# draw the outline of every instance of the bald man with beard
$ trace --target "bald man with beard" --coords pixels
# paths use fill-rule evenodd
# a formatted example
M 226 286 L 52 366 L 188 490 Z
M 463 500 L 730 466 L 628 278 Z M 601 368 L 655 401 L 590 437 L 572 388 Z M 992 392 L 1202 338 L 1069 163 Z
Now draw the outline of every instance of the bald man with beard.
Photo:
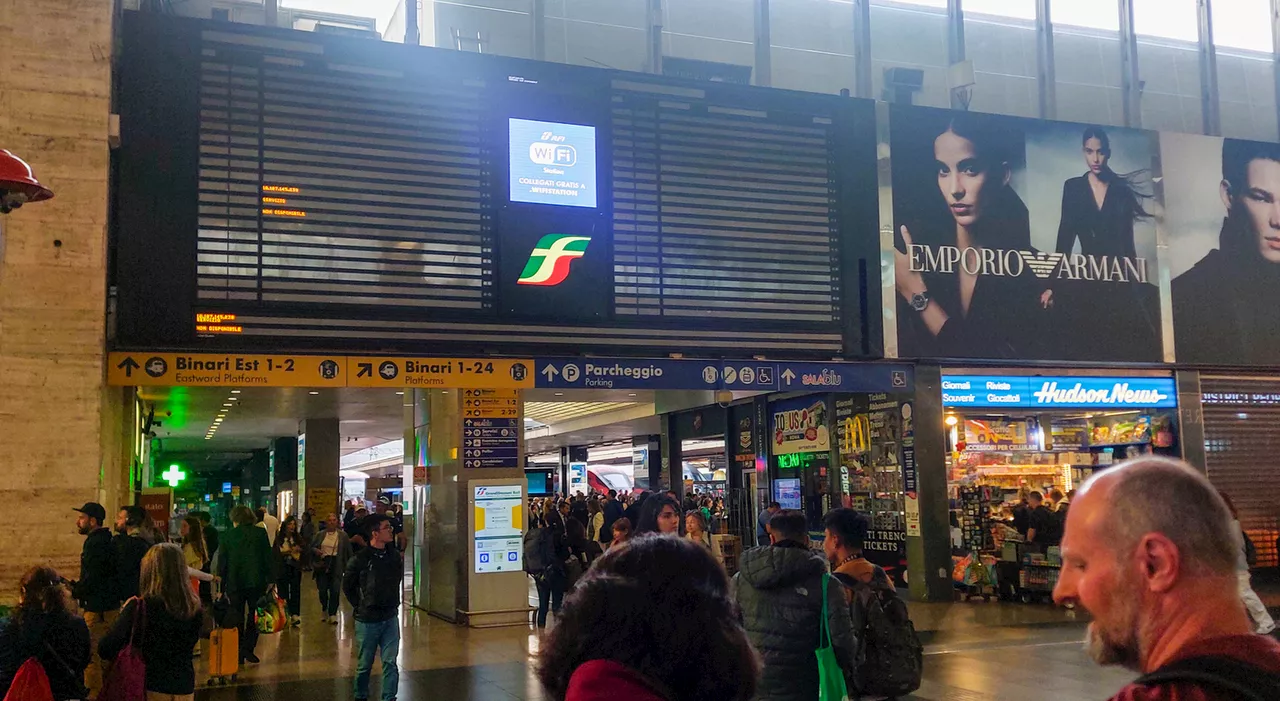
M 1053 597 L 1058 604 L 1076 603 L 1092 615 L 1087 638 L 1088 653 L 1098 664 L 1123 666 L 1144 675 L 1112 697 L 1112 701 L 1256 701 L 1280 699 L 1280 643 L 1270 637 L 1255 634 L 1237 589 L 1235 542 L 1229 509 L 1205 477 L 1180 461 L 1145 456 L 1104 471 L 1087 482 L 1073 501 L 1062 546 L 1063 566 Z

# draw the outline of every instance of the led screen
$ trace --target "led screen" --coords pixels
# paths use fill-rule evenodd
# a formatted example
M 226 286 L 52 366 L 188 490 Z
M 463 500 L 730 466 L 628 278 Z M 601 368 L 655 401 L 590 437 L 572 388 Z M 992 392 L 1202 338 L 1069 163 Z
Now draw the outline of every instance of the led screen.
M 511 118 L 509 122 L 510 200 L 515 202 L 595 208 L 597 204 L 596 152 L 596 128 L 589 126 Z

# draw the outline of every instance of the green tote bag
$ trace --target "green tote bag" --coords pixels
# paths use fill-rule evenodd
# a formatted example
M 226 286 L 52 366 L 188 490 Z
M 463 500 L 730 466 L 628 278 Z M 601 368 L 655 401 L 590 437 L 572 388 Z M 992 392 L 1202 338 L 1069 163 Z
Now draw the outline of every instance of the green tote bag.
M 814 651 L 817 660 L 819 683 L 819 701 L 845 701 L 849 697 L 843 673 L 831 642 L 828 620 L 828 586 L 831 575 L 825 573 L 822 580 L 823 600 L 821 624 L 820 646 Z

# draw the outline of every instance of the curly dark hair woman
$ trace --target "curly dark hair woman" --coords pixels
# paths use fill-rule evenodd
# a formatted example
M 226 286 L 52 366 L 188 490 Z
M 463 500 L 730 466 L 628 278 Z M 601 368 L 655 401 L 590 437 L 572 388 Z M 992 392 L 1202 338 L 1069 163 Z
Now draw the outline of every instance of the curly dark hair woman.
M 649 535 L 637 537 L 607 551 L 584 576 L 567 600 L 559 622 L 544 641 L 537 663 L 537 674 L 550 696 L 558 701 L 593 701 L 606 698 L 642 701 L 746 701 L 754 696 L 760 668 L 758 659 L 738 621 L 725 571 L 704 548 L 686 540 Z
M 62 578 L 50 567 L 34 567 L 23 576 L 20 583 L 19 604 L 9 622 L 0 632 L 0 696 L 6 695 L 21 665 L 30 657 L 37 658 L 47 674 L 55 701 L 90 698 L 83 687 L 84 672 L 91 660 L 90 635 L 85 621 L 73 613 L 72 604 Z

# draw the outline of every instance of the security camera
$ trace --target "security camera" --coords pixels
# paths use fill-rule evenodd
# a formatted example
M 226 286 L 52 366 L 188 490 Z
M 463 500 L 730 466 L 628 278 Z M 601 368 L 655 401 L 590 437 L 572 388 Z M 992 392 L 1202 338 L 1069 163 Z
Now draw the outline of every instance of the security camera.
M 0 149 L 0 214 L 7 214 L 27 203 L 43 201 L 53 197 L 53 192 L 38 182 L 30 166 L 26 162 L 7 150 Z

